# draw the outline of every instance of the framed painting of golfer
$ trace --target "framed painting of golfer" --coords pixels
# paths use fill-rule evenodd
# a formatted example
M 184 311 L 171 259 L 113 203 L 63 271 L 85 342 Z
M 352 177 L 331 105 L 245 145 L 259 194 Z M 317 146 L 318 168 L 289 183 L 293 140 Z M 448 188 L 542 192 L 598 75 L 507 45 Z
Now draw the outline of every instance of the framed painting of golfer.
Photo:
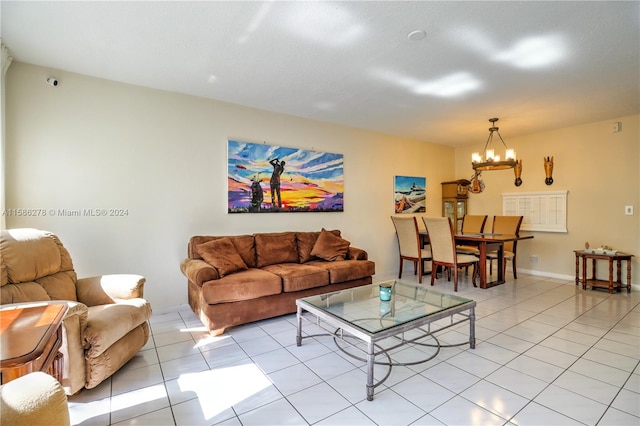
M 228 213 L 310 212 L 342 212 L 344 187 L 343 155 L 339 154 L 262 144 L 228 140 Z
M 426 206 L 425 202 L 426 198 L 426 177 L 395 176 L 394 181 L 394 191 L 395 213 L 419 213 L 426 212 Z

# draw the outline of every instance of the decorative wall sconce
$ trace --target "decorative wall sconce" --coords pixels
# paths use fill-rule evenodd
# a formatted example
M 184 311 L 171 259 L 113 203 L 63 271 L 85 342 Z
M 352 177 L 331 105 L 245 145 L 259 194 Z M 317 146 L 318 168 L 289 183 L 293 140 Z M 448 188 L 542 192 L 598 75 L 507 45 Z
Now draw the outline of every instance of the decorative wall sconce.
M 515 181 L 514 183 L 516 187 L 518 187 L 522 185 L 521 172 L 522 174 L 522 160 L 518 160 L 517 159 L 516 164 L 514 167 Z
M 544 165 L 545 173 L 546 177 L 545 182 L 546 185 L 552 185 L 554 181 L 553 180 L 552 176 L 554 163 L 554 157 L 552 156 L 550 157 L 544 157 Z

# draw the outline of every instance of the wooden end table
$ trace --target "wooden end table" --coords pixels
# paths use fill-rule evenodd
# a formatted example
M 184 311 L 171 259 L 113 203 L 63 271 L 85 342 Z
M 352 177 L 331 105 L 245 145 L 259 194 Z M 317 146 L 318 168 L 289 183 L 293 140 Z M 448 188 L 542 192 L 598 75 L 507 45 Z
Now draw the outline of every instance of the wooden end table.
M 58 381 L 62 381 L 63 365 L 63 358 L 59 350 L 62 344 L 62 330 L 61 325 L 68 308 L 66 304 L 60 303 L 53 303 L 49 304 L 17 306 L 0 310 L 0 333 L 1 337 L 0 350 L 0 385 L 32 372 L 39 371 L 45 372 L 55 377 Z
M 614 289 L 618 291 L 626 286 L 622 283 L 622 260 L 626 261 L 627 276 L 626 289 L 629 294 L 631 290 L 631 259 L 634 255 L 620 252 L 613 254 L 595 253 L 583 250 L 574 250 L 576 261 L 576 285 L 581 282 L 583 290 L 589 285 L 593 288 L 597 287 L 602 288 L 607 288 L 610 294 L 614 293 Z M 600 280 L 596 278 L 596 260 L 607 260 L 609 265 L 609 275 L 608 280 Z M 592 259 L 592 274 L 591 279 L 587 279 L 587 260 Z M 614 281 L 614 262 L 616 262 L 617 270 L 617 280 Z M 580 258 L 582 258 L 582 276 L 580 279 Z

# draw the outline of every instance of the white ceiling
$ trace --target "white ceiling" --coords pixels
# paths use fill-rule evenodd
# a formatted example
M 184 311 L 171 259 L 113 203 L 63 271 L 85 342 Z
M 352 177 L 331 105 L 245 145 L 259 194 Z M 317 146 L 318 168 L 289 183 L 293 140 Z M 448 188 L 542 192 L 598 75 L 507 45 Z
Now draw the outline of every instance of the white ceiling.
M 1 0 L 1 36 L 12 57 L 17 61 L 133 84 L 203 97 L 453 146 L 485 143 L 490 117 L 500 117 L 499 125 L 505 141 L 511 136 L 640 113 L 640 1 L 530 2 L 465 2 L 147 2 L 16 2 Z M 427 36 L 418 42 L 407 39 L 412 30 L 424 30 Z

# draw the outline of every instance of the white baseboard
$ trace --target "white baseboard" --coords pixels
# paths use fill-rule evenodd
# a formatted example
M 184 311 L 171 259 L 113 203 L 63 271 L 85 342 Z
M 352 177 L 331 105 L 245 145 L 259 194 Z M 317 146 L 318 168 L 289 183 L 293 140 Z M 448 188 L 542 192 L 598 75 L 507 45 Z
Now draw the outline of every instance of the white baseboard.
M 558 279 L 564 279 L 569 280 L 575 282 L 575 275 L 556 274 L 544 271 L 530 270 L 526 269 L 518 268 L 518 272 L 521 272 L 529 275 L 546 277 Z M 636 284 L 632 283 L 631 285 L 632 291 L 640 291 L 640 284 Z M 507 270 L 511 270 L 508 267 Z
M 529 275 L 546 277 L 558 279 L 564 279 L 568 280 L 575 281 L 575 275 L 570 275 L 550 273 L 545 271 L 531 270 L 520 268 L 518 268 L 518 272 L 521 272 Z M 508 271 L 511 271 L 511 268 L 507 268 Z

